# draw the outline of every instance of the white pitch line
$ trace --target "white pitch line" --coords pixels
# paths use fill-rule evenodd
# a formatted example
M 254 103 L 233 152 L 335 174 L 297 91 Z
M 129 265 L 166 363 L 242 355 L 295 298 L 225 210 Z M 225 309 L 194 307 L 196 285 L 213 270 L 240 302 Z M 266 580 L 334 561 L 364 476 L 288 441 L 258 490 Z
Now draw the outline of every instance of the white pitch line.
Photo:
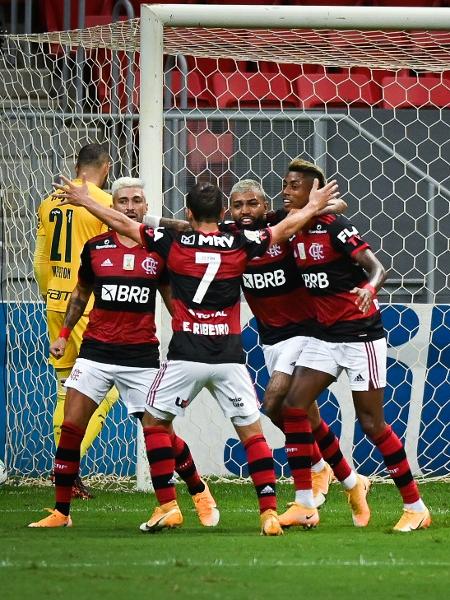
M 204 562 L 180 559 L 144 561 L 127 563 L 127 567 L 147 568 L 152 567 L 186 567 L 209 568 L 242 568 L 246 567 L 255 568 L 286 567 L 300 568 L 347 567 L 368 567 L 372 568 L 387 567 L 435 567 L 450 568 L 450 562 L 430 561 L 410 561 L 393 559 L 385 561 L 368 560 L 361 556 L 358 560 L 332 560 L 324 559 L 316 561 L 264 561 L 257 559 L 239 562 L 220 559 L 208 562 Z M 51 563 L 44 561 L 16 561 L 8 559 L 0 560 L 0 568 L 23 569 L 33 568 L 50 569 L 78 569 L 119 568 L 123 567 L 123 562 L 115 562 L 103 561 L 95 563 L 91 562 Z

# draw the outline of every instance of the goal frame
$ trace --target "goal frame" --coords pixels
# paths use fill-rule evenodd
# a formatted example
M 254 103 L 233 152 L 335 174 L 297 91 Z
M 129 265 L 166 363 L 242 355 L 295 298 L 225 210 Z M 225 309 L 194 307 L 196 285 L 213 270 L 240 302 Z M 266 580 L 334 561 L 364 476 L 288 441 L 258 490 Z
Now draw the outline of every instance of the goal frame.
M 162 209 L 162 171 L 163 133 L 163 27 L 194 27 L 244 29 L 320 29 L 371 30 L 375 29 L 400 30 L 428 29 L 433 30 L 450 30 L 450 8 L 402 7 L 380 7 L 346 6 L 287 6 L 241 5 L 238 12 L 234 5 L 144 4 L 141 8 L 141 79 L 140 98 L 140 175 L 146 182 L 147 194 L 157 215 Z
M 163 140 L 164 120 L 163 101 L 164 73 L 163 69 L 164 27 L 178 27 L 242 29 L 284 29 L 353 30 L 450 30 L 450 8 L 402 7 L 386 7 L 381 10 L 377 7 L 327 6 L 288 6 L 244 5 L 239 7 L 239 12 L 233 5 L 145 4 L 141 6 L 140 64 L 141 68 L 139 137 L 140 141 L 139 153 L 140 175 L 145 182 L 152 213 L 162 214 L 163 204 Z M 142 436 L 138 436 L 137 489 L 148 489 L 151 485 L 146 465 L 141 463 L 145 453 Z M 161 332 L 162 314 L 160 302 L 157 306 L 156 319 Z

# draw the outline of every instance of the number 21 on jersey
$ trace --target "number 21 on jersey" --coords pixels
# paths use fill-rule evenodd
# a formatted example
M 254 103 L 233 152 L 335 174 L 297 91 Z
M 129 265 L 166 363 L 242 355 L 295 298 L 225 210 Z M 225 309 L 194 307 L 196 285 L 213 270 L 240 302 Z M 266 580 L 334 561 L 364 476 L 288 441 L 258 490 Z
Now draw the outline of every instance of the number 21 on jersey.
M 67 209 L 65 212 L 58 208 L 55 208 L 50 211 L 49 220 L 55 223 L 51 247 L 50 260 L 57 261 L 71 262 L 72 242 L 73 209 Z M 63 228 L 65 232 L 64 258 L 62 258 L 61 238 L 63 237 Z

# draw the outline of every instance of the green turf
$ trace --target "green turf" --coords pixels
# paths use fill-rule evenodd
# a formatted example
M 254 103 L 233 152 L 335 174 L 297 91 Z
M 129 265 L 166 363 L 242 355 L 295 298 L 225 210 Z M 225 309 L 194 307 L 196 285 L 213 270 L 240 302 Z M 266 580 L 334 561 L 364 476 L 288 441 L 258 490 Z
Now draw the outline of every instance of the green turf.
M 254 493 L 250 485 L 220 484 L 211 485 L 221 509 L 221 523 L 217 528 L 207 529 L 199 525 L 190 499 L 179 485 L 179 499 L 185 518 L 182 529 L 151 535 L 139 533 L 137 526 L 148 518 L 154 503 L 153 495 L 97 491 L 94 501 L 74 501 L 72 513 L 74 525 L 72 529 L 37 530 L 25 528 L 27 523 L 43 516 L 41 507 L 54 505 L 52 488 L 21 488 L 6 486 L 0 487 L 0 597 L 4 600 L 54 598 L 86 600 L 93 598 L 132 598 L 167 599 L 176 598 L 241 599 L 250 598 L 279 600 L 286 598 L 345 600 L 440 599 L 448 597 L 450 586 L 450 542 L 449 483 L 431 483 L 422 486 L 423 497 L 433 512 L 433 525 L 429 530 L 406 534 L 394 534 L 389 531 L 400 515 L 401 503 L 393 485 L 374 484 L 370 497 L 373 515 L 370 525 L 364 530 L 354 528 L 344 496 L 337 485 L 332 486 L 327 503 L 321 511 L 321 525 L 313 531 L 289 530 L 280 538 L 261 537 Z M 292 487 L 282 484 L 279 488 L 280 507 L 291 499 Z

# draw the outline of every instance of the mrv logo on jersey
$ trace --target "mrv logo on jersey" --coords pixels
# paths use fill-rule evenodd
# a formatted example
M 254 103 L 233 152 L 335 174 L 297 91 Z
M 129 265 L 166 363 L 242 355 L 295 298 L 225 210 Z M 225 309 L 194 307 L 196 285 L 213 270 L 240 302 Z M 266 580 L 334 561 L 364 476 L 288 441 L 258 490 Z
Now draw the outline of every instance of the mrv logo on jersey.
M 140 304 L 146 304 L 149 300 L 150 288 L 146 287 L 122 285 L 104 284 L 101 290 L 101 299 L 105 301 L 128 302 L 134 302 Z

